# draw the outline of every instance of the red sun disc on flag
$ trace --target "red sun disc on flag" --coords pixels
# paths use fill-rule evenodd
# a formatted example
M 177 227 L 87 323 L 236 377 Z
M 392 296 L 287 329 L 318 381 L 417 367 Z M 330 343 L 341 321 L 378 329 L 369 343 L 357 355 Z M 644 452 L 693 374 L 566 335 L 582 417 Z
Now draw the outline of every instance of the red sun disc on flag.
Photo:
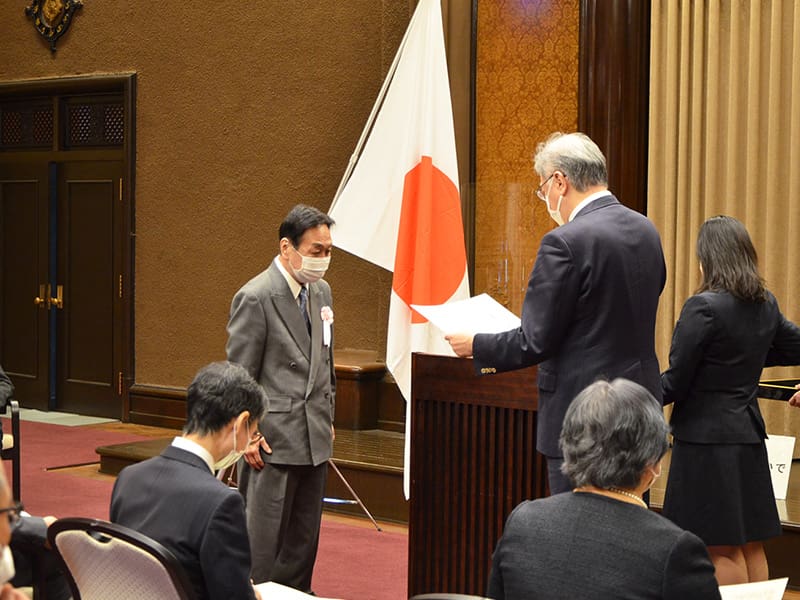
M 444 173 L 434 166 L 431 157 L 423 156 L 421 161 L 405 175 L 392 289 L 406 304 L 433 305 L 442 304 L 452 297 L 465 276 L 466 261 L 459 195 L 456 186 Z M 426 319 L 412 310 L 412 323 L 424 323 Z

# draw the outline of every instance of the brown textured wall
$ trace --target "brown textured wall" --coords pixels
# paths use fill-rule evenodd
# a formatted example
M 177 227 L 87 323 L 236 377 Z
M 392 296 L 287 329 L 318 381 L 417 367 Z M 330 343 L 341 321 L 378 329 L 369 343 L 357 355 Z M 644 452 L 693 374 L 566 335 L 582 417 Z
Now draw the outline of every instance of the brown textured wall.
M 532 194 L 539 181 L 533 170 L 532 161 L 536 144 L 553 131 L 575 131 L 577 121 L 579 18 L 579 0 L 557 0 L 536 2 L 521 0 L 493 0 L 478 3 L 478 45 L 476 105 L 476 214 L 475 293 L 487 292 L 519 315 L 528 278 L 542 236 L 554 226 L 543 204 Z
M 136 383 L 184 386 L 203 363 L 224 357 L 225 325 L 231 296 L 243 282 L 266 266 L 277 251 L 277 226 L 292 204 L 302 201 L 327 210 L 415 4 L 410 0 L 314 0 L 290 2 L 223 3 L 86 1 L 53 56 L 23 13 L 24 3 L 4 3 L 0 13 L 0 81 L 136 71 L 138 80 L 137 107 L 135 302 Z M 384 350 L 390 274 L 336 251 L 328 279 L 334 288 L 338 346 Z

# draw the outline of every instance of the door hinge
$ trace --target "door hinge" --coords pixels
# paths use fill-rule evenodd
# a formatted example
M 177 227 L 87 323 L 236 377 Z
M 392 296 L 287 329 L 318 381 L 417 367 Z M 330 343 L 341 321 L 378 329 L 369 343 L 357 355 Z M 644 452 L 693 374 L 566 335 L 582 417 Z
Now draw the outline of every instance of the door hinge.
M 123 298 L 123 277 L 121 273 L 119 276 L 119 290 L 118 295 L 119 293 L 119 298 Z
M 123 376 L 123 375 L 122 371 L 118 371 L 118 396 L 122 396 Z

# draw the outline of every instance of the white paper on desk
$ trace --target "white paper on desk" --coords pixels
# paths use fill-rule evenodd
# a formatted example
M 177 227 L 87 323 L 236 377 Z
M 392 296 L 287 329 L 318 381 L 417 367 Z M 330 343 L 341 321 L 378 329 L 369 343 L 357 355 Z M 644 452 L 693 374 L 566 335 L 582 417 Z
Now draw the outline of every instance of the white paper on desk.
M 454 333 L 497 333 L 520 327 L 520 318 L 500 304 L 487 294 L 483 293 L 465 300 L 450 302 L 440 305 L 420 305 L 412 304 L 411 307 L 422 315 L 445 334 Z
M 255 585 L 255 589 L 259 592 L 264 600 L 305 600 L 315 597 L 290 587 L 285 586 L 271 581 Z M 324 598 L 316 597 L 320 600 L 334 600 Z
M 775 579 L 764 581 L 741 584 L 720 586 L 720 593 L 722 600 L 782 600 L 788 581 L 788 577 L 785 578 Z
M 789 436 L 773 435 L 771 433 L 765 441 L 768 457 L 773 488 L 776 500 L 785 500 L 787 493 L 795 439 L 793 436 Z

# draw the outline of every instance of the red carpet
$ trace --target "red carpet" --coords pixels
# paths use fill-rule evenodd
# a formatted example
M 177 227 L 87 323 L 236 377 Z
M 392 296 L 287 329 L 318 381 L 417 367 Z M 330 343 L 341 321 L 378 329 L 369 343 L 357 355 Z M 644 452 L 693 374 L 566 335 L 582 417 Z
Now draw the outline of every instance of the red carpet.
M 22 501 L 27 511 L 37 515 L 51 514 L 57 516 L 83 516 L 107 519 L 111 487 L 111 483 L 79 477 L 58 471 L 47 471 L 48 468 L 99 462 L 95 449 L 100 446 L 148 439 L 141 436 L 111 432 L 85 427 L 69 427 L 21 420 L 21 491 Z M 10 422 L 3 418 L 3 431 L 10 431 Z M 10 479 L 10 463 L 5 465 L 7 475 Z
M 106 431 L 85 427 L 69 427 L 25 421 L 21 423 L 22 451 L 21 495 L 27 511 L 35 515 L 80 516 L 108 519 L 108 508 L 113 483 L 45 469 L 100 461 L 94 449 L 99 446 L 148 439 L 140 436 Z M 404 600 L 407 596 L 407 565 L 408 539 L 405 533 L 377 532 L 374 528 L 355 526 L 323 518 L 318 557 L 314 573 L 313 588 L 318 595 L 349 600 Z M 3 430 L 10 431 L 10 425 L 7 419 L 3 419 Z M 5 464 L 6 472 L 10 480 L 10 463 Z

